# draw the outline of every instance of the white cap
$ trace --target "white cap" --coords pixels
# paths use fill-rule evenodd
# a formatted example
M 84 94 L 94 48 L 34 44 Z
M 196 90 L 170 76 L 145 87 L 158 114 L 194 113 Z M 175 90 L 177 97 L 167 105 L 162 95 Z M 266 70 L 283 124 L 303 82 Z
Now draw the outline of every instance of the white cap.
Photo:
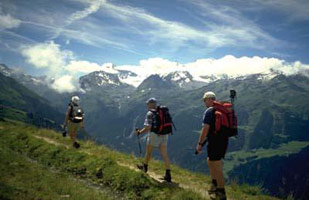
M 216 100 L 216 96 L 214 92 L 208 91 L 210 92 L 205 92 L 203 96 L 204 101 L 206 98 L 210 98 L 211 99 Z
M 79 98 L 78 96 L 73 96 L 71 99 L 71 100 L 74 104 L 78 104 L 80 99 Z
M 149 98 L 146 102 L 147 104 L 150 103 L 155 103 L 156 105 L 157 101 L 154 97 Z

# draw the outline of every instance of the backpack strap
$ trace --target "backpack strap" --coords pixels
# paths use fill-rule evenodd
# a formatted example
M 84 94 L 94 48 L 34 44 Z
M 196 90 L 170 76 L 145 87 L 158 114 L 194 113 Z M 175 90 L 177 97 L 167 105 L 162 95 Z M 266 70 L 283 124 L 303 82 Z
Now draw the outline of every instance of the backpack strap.
M 157 110 L 152 110 L 152 109 L 149 111 L 153 113 L 153 118 L 151 128 L 151 132 L 158 133 L 159 129 L 159 127 L 154 128 L 154 123 L 158 120 L 156 119 L 158 115 Z
M 70 107 L 69 119 L 72 120 L 73 114 L 73 106 L 71 101 L 68 105 L 68 107 Z

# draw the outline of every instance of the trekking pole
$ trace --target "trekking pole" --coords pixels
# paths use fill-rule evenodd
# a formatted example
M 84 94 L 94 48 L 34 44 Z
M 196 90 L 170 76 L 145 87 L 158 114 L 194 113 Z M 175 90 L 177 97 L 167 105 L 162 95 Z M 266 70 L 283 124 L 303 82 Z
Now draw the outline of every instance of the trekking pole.
M 236 95 L 236 91 L 233 89 L 231 89 L 230 92 L 230 96 L 232 107 L 233 112 L 232 115 L 232 125 L 234 125 L 235 121 L 235 110 L 234 101 L 236 97 L 237 99 Z M 235 136 L 237 139 L 237 126 L 236 129 L 236 134 L 232 136 Z
M 137 134 L 137 137 L 139 149 L 140 158 L 142 154 L 141 145 L 139 134 Z M 138 131 L 138 128 L 136 128 L 136 131 Z
M 233 109 L 234 109 L 234 101 L 236 97 L 236 91 L 233 89 L 231 89 L 230 92 L 230 97 Z

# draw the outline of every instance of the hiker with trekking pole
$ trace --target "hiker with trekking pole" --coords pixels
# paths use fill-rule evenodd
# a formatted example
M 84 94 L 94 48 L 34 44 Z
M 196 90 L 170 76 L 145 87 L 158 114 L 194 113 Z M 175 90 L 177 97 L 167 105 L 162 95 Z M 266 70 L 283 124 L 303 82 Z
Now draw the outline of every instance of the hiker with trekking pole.
M 166 182 L 171 182 L 172 178 L 171 177 L 170 162 L 168 157 L 167 150 L 168 135 L 172 133 L 172 119 L 170 115 L 167 107 L 163 106 L 157 106 L 157 102 L 155 98 L 151 98 L 147 100 L 148 113 L 147 112 L 144 124 L 144 128 L 140 129 L 136 129 L 136 133 L 138 137 L 144 133 L 148 133 L 146 149 L 145 158 L 143 163 L 137 165 L 138 169 L 139 169 L 147 173 L 148 169 L 148 164 L 151 158 L 151 155 L 154 147 L 158 147 L 163 158 L 165 166 L 166 172 L 163 178 Z M 140 146 L 140 140 L 139 143 Z M 140 151 L 141 153 L 141 148 Z
M 208 143 L 207 148 L 207 162 L 212 180 L 211 186 L 208 192 L 210 196 L 215 195 L 216 200 L 226 200 L 225 184 L 223 172 L 223 161 L 228 145 L 228 141 L 229 137 L 237 135 L 237 119 L 234 112 L 234 108 L 233 104 L 236 94 L 235 90 L 231 90 L 230 96 L 231 98 L 231 103 L 227 102 L 222 102 L 216 101 L 216 94 L 210 91 L 204 93 L 203 98 L 204 103 L 207 108 L 203 116 L 203 120 L 201 133 L 196 148 L 196 154 L 202 153 L 201 152 L 204 144 Z
M 84 113 L 79 103 L 79 97 L 77 96 L 73 96 L 71 99 L 70 103 L 68 104 L 68 108 L 66 114 L 64 124 L 64 128 L 63 135 L 65 138 L 66 134 L 67 133 L 68 133 L 73 143 L 73 147 L 77 149 L 78 147 L 79 149 L 80 145 L 77 141 L 76 139 L 77 137 L 77 133 L 79 129 L 82 129 L 84 134 L 85 129 L 84 128 Z

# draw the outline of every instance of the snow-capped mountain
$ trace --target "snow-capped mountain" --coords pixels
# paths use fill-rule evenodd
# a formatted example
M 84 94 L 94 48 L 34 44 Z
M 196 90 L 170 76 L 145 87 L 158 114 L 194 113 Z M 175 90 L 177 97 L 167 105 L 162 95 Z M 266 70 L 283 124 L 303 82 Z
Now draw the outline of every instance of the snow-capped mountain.
M 119 74 L 118 72 L 118 76 L 120 80 L 124 80 L 130 77 L 137 77 L 137 74 L 131 71 L 125 70 L 118 70 Z
M 82 89 L 87 93 L 101 93 L 109 96 L 115 100 L 121 98 L 125 97 L 133 91 L 134 91 L 134 87 L 133 86 L 121 81 L 119 76 L 121 75 L 123 77 L 133 75 L 129 72 L 113 73 L 109 73 L 102 71 L 96 71 L 81 77 L 79 78 L 80 88 Z
M 53 80 L 49 79 L 45 76 L 34 76 L 28 75 L 15 69 L 10 68 L 3 64 L 0 64 L 0 73 L 8 77 L 14 78 L 16 80 L 20 83 L 30 88 L 34 86 L 45 85 L 46 85 Z
M 113 74 L 102 71 L 96 71 L 81 77 L 80 78 L 79 80 L 81 88 L 87 90 L 85 91 L 89 90 L 94 87 L 116 86 L 120 86 L 123 84 L 120 80 L 117 74 Z
M 193 77 L 189 72 L 185 71 L 175 71 L 163 76 L 163 79 L 170 82 L 175 85 L 180 86 L 178 87 L 184 88 L 185 86 L 186 85 L 193 81 Z
M 147 89 L 151 88 L 164 89 L 177 89 L 186 90 L 198 88 L 204 86 L 206 83 L 206 81 L 198 81 L 194 79 L 194 78 L 189 72 L 185 71 L 176 71 L 167 74 L 161 75 L 156 74 L 152 75 L 151 75 L 145 79 L 143 81 L 138 87 L 138 89 Z
M 2 64 L 0 64 L 0 71 L 3 75 L 7 76 L 11 76 L 12 70 L 7 67 L 6 65 Z
M 204 81 L 195 80 L 195 79 L 189 72 L 185 71 L 176 71 L 168 74 L 162 76 L 162 77 L 165 81 L 169 82 L 175 86 L 177 87 L 185 90 L 198 88 L 201 87 L 207 83 Z

